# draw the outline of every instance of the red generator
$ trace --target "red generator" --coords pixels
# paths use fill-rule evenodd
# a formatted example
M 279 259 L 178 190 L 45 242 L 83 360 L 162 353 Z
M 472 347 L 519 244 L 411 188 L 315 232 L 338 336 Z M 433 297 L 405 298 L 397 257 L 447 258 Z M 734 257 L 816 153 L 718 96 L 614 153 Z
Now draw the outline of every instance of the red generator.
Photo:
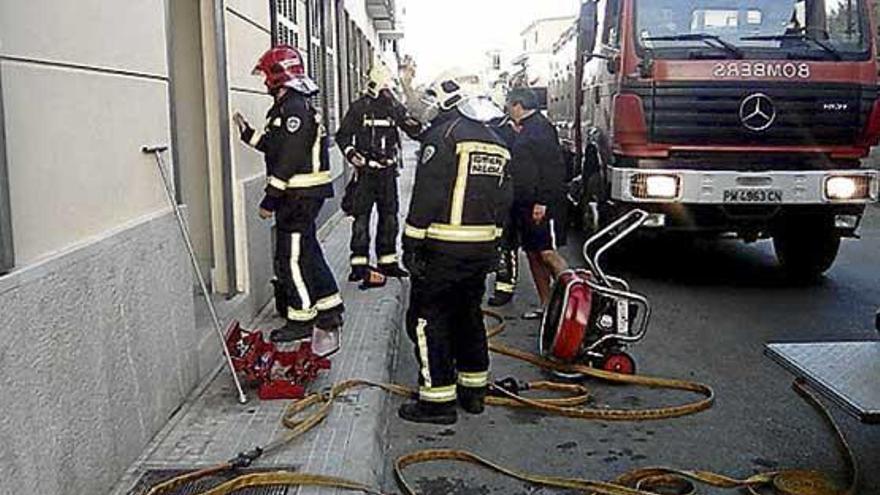
M 640 227 L 650 217 L 644 210 L 632 210 L 592 236 L 584 244 L 582 252 L 589 268 L 569 270 L 560 274 L 554 286 L 543 318 L 539 340 L 539 350 L 542 356 L 557 362 L 569 364 L 582 363 L 603 370 L 625 374 L 636 374 L 635 360 L 624 351 L 629 344 L 641 340 L 646 332 L 651 310 L 648 300 L 643 296 L 633 293 L 625 280 L 605 274 L 600 264 L 602 256 L 611 248 Z M 566 378 L 576 378 L 580 375 L 557 374 Z

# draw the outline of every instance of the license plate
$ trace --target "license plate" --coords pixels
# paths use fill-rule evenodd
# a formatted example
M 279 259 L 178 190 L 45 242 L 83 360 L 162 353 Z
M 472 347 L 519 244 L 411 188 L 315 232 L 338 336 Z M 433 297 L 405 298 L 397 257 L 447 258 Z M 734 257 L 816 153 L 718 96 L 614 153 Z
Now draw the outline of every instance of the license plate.
M 723 203 L 783 203 L 783 193 L 781 190 L 769 189 L 728 189 L 723 192 Z

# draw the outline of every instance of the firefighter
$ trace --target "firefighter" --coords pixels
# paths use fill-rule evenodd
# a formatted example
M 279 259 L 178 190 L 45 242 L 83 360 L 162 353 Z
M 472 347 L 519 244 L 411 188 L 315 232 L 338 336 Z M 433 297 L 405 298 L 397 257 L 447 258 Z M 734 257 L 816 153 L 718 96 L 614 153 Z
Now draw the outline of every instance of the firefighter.
M 437 114 L 424 134 L 411 202 L 403 236 L 404 264 L 412 275 L 411 300 L 406 317 L 407 333 L 413 342 L 420 368 L 418 400 L 401 406 L 399 416 L 404 420 L 421 423 L 452 424 L 457 420 L 456 400 L 469 413 L 478 414 L 483 411 L 488 382 L 489 359 L 486 332 L 481 309 L 486 277 L 496 264 L 496 251 L 511 199 L 512 190 L 507 170 L 510 154 L 504 142 L 486 123 L 502 113 L 488 98 L 468 97 L 458 81 L 447 79 L 433 85 L 428 95 L 435 100 Z
M 316 83 L 306 76 L 301 54 L 290 46 L 278 46 L 267 51 L 260 59 L 254 70 L 255 75 L 263 75 L 269 92 L 274 97 L 274 104 L 267 114 L 267 123 L 263 131 L 253 129 L 239 112 L 234 117 L 242 140 L 265 154 L 268 182 L 258 214 L 264 219 L 275 218 L 277 229 L 274 266 L 278 284 L 287 307 L 285 325 L 271 332 L 271 340 L 279 344 L 311 338 L 313 351 L 320 356 L 328 356 L 339 349 L 339 331 L 342 325 L 343 304 L 335 279 L 326 261 L 316 235 L 316 219 L 326 199 L 332 197 L 333 191 L 326 144 L 326 134 L 321 122 L 321 118 L 310 99 L 320 91 Z
M 498 262 L 493 295 L 488 301 L 488 305 L 494 307 L 504 306 L 512 300 L 517 284 L 519 273 L 518 255 L 519 251 L 519 243 L 512 208 L 505 223 L 504 234 L 499 247 Z M 492 121 L 492 125 L 496 132 L 505 142 L 509 149 L 513 146 L 517 133 L 515 123 L 507 116 Z
M 396 98 L 393 91 L 394 79 L 386 66 L 378 62 L 371 70 L 364 95 L 353 103 L 344 118 L 336 135 L 336 140 L 344 155 L 355 168 L 352 181 L 347 188 L 345 202 L 347 212 L 354 217 L 350 246 L 351 252 L 351 273 L 348 279 L 353 282 L 362 281 L 370 277 L 370 222 L 374 205 L 378 212 L 376 247 L 378 270 L 383 276 L 399 278 L 407 277 L 408 273 L 400 267 L 397 252 L 397 241 L 399 230 L 398 212 L 399 206 L 397 181 L 401 155 L 399 128 L 414 140 L 421 132 L 422 127 L 419 121 L 408 115 L 407 110 Z

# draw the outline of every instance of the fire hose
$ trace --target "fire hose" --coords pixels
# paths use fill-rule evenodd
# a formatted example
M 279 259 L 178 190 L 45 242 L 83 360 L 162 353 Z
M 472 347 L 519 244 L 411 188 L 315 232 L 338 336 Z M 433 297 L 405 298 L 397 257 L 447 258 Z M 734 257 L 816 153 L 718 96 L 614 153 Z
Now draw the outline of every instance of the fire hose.
M 595 495 L 662 495 L 667 493 L 696 494 L 698 484 L 725 489 L 744 489 L 753 495 L 772 493 L 780 495 L 855 495 L 859 474 L 854 455 L 842 432 L 827 410 L 799 379 L 792 387 L 816 409 L 835 434 L 838 446 L 844 458 L 849 477 L 848 487 L 841 488 L 824 473 L 810 470 L 783 470 L 760 473 L 745 479 L 738 479 L 707 471 L 674 469 L 662 467 L 641 468 L 628 471 L 611 481 L 545 476 L 510 469 L 463 450 L 422 450 L 399 457 L 394 464 L 394 473 L 403 495 L 419 495 L 403 473 L 411 466 L 442 461 L 466 463 L 530 484 L 552 488 L 576 490 Z M 511 381 L 491 385 L 487 405 L 533 409 L 552 415 L 578 419 L 592 419 L 606 421 L 647 421 L 675 418 L 698 413 L 711 408 L 714 402 L 714 391 L 707 385 L 692 381 L 613 373 L 581 365 L 560 364 L 531 353 L 490 340 L 490 351 L 524 361 L 546 370 L 580 374 L 611 383 L 690 392 L 702 395 L 702 399 L 676 406 L 641 409 L 602 409 L 581 407 L 590 399 L 587 388 L 578 384 L 537 381 L 520 384 Z M 177 477 L 153 487 L 146 495 L 166 495 L 199 479 L 249 467 L 260 458 L 283 448 L 324 421 L 329 415 L 335 402 L 348 393 L 362 388 L 377 388 L 394 395 L 410 398 L 417 397 L 417 390 L 407 386 L 354 379 L 341 382 L 289 405 L 281 421 L 287 433 L 264 447 L 241 453 L 235 458 L 218 466 Z M 296 472 L 277 471 L 266 473 L 244 474 L 197 495 L 228 495 L 246 488 L 277 486 L 309 486 L 345 489 L 375 495 L 384 495 L 382 491 L 359 482 L 337 477 Z M 499 322 L 489 330 L 490 339 L 502 333 L 506 324 L 498 313 L 486 311 L 486 315 Z M 527 398 L 519 393 L 523 390 L 545 391 L 563 395 L 555 398 Z

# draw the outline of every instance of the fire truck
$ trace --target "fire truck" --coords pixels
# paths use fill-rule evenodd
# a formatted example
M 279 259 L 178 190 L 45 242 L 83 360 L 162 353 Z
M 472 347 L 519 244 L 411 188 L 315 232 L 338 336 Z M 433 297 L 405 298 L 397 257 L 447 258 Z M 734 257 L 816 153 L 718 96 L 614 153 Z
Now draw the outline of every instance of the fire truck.
M 878 201 L 878 173 L 862 165 L 871 148 L 880 142 L 880 107 L 873 10 L 869 0 L 588 0 L 582 4 L 578 20 L 556 45 L 548 111 L 573 159 L 573 186 L 570 196 L 586 229 L 595 230 L 628 209 L 640 208 L 652 214 L 646 225 L 665 233 L 734 237 L 750 242 L 771 238 L 782 269 L 798 278 L 816 278 L 832 266 L 843 238 L 855 238 L 867 204 Z

